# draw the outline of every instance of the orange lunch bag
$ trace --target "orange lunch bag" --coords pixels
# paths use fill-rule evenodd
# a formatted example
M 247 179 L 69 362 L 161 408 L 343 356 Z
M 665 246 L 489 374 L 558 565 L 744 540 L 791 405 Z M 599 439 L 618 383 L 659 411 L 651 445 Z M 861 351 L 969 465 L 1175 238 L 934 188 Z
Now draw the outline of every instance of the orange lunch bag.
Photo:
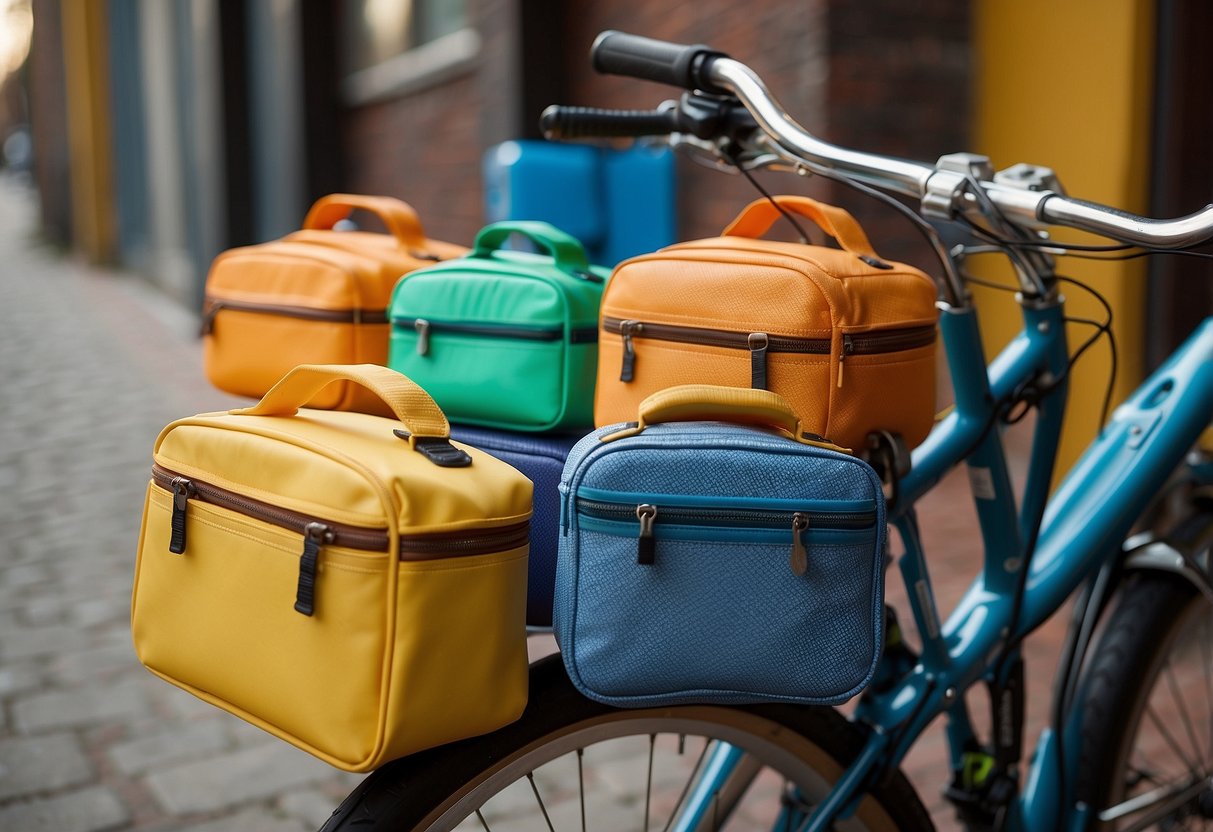
M 766 198 L 752 203 L 716 238 L 681 243 L 620 263 L 606 287 L 601 312 L 595 423 L 600 426 L 633 419 L 641 401 L 656 391 L 681 384 L 698 383 L 770 389 L 788 400 L 806 429 L 845 447 L 862 448 L 869 432 L 882 429 L 899 434 L 911 448 L 922 441 L 932 427 L 935 401 L 936 286 L 930 277 L 911 266 L 879 259 L 856 220 L 846 211 L 802 196 L 774 197 L 784 210 L 810 219 L 837 241 L 841 249 L 760 239 L 781 214 Z
M 259 398 L 282 376 L 299 364 L 386 364 L 390 329 L 386 313 L 393 288 L 401 276 L 436 261 L 462 256 L 466 248 L 426 238 L 415 211 L 405 202 L 391 197 L 333 194 L 316 201 L 304 221 L 302 230 L 275 241 L 225 251 L 214 261 L 207 279 L 203 318 L 205 368 L 210 381 L 225 392 Z M 383 405 L 355 384 L 334 384 L 311 403 L 313 407 L 383 413 Z M 379 218 L 390 233 L 331 230 L 355 209 L 370 211 Z

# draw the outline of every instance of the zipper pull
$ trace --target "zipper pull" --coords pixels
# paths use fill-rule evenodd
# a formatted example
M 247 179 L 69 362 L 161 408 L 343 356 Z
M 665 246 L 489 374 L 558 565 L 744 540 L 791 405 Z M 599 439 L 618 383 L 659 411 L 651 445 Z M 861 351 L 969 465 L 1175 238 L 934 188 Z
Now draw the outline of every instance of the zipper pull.
M 751 389 L 767 389 L 767 351 L 769 344 L 769 338 L 766 332 L 756 332 L 748 334 L 747 345 L 751 352 Z
M 414 327 L 417 333 L 418 337 L 416 349 L 418 355 L 424 356 L 428 354 L 429 350 L 430 332 L 430 324 L 426 319 L 417 318 L 414 323 Z
M 588 270 L 572 269 L 564 273 L 576 278 L 590 283 L 601 284 L 605 282 L 604 278 Z
M 657 514 L 657 508 L 650 504 L 639 504 L 636 509 L 636 515 L 640 524 L 640 529 L 638 541 L 637 563 L 641 565 L 652 565 L 655 560 L 655 541 L 652 531 L 653 523 Z
M 808 514 L 801 512 L 795 512 L 792 518 L 792 544 L 789 564 L 793 573 L 798 576 L 802 576 L 807 572 L 808 566 L 807 550 L 802 539 L 802 533 L 809 528 Z
M 169 547 L 169 551 L 175 554 L 183 554 L 186 549 L 186 515 L 188 500 L 194 493 L 194 488 L 189 479 L 182 477 L 174 477 L 170 484 L 174 495 L 171 522 L 171 535 Z
M 304 547 L 300 562 L 296 601 L 294 607 L 296 611 L 307 616 L 313 616 L 315 609 L 315 586 L 319 554 L 322 546 L 334 541 L 334 535 L 327 525 L 319 522 L 311 522 L 306 525 L 304 531 Z
M 212 334 L 216 315 L 223 308 L 221 302 L 212 302 L 206 309 L 203 314 L 199 334 L 204 337 Z
M 622 365 L 619 380 L 625 382 L 631 382 L 634 378 L 635 353 L 632 338 L 634 334 L 638 334 L 642 329 L 642 324 L 635 320 L 625 320 L 620 323 L 620 331 L 623 341 L 623 352 Z
M 854 351 L 854 343 L 851 335 L 843 334 L 843 346 L 839 357 L 837 383 L 835 387 L 840 388 L 843 386 L 843 380 L 844 366 L 846 357 Z

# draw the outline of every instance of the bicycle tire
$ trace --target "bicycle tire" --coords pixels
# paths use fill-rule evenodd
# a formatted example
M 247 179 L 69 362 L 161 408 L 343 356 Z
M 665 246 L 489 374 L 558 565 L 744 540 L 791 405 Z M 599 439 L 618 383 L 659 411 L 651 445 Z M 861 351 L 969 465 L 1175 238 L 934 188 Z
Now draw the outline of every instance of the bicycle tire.
M 361 832 L 447 829 L 460 819 L 476 817 L 467 807 L 479 808 L 490 796 L 523 779 L 513 773 L 568 753 L 561 744 L 579 743 L 584 736 L 601 734 L 622 737 L 645 737 L 657 732 L 698 736 L 688 729 L 703 728 L 706 736 L 723 736 L 736 745 L 788 761 L 788 767 L 810 766 L 823 782 L 832 784 L 863 746 L 863 732 L 832 709 L 769 705 L 748 707 L 684 706 L 624 710 L 594 703 L 580 695 L 571 685 L 557 656 L 549 657 L 532 665 L 530 702 L 521 719 L 497 732 L 436 748 L 390 763 L 373 772 L 340 805 L 320 832 Z M 898 770 L 878 782 L 861 805 L 852 828 L 910 830 L 934 829 L 920 798 Z M 510 828 L 546 829 L 546 807 L 531 826 Z
M 1173 728 L 1156 728 L 1161 718 L 1153 710 L 1152 697 L 1169 672 L 1165 693 L 1175 698 L 1175 676 L 1169 662 L 1192 626 L 1204 627 L 1203 634 L 1213 637 L 1213 609 L 1201 592 L 1182 576 L 1166 572 L 1140 572 L 1127 579 L 1083 678 L 1083 722 L 1075 798 L 1092 808 L 1092 829 L 1115 829 L 1120 819 L 1101 820 L 1100 814 L 1123 803 L 1141 774 L 1132 771 L 1134 755 L 1142 755 L 1146 746 L 1140 733 L 1146 721 L 1156 732 L 1174 734 L 1164 738 L 1181 758 L 1186 755 L 1187 736 L 1200 723 L 1201 743 L 1196 747 L 1197 761 L 1213 767 L 1213 712 L 1213 680 L 1209 677 L 1213 656 L 1206 652 L 1198 662 L 1205 665 L 1205 695 L 1194 704 L 1195 719 L 1187 712 L 1176 716 Z M 1180 522 L 1168 537 L 1176 542 L 1207 541 L 1213 536 L 1213 513 L 1198 511 Z M 1201 809 L 1195 798 L 1186 805 L 1175 808 L 1174 821 L 1190 816 Z M 1185 708 L 1183 688 L 1173 702 Z M 1213 791 L 1205 799 L 1207 810 L 1213 810 Z M 1209 737 L 1207 756 L 1201 753 L 1205 735 Z M 1123 820 L 1131 825 L 1134 819 L 1127 815 Z

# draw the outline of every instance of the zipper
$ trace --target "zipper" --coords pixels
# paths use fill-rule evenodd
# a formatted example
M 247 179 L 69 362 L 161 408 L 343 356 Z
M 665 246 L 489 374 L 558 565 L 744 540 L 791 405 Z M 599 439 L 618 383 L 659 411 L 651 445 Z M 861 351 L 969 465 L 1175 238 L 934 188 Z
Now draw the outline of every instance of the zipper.
M 765 333 L 751 333 L 717 329 L 672 325 L 604 317 L 603 326 L 605 331 L 633 337 L 703 345 L 749 349 L 751 335 L 767 335 L 767 350 L 774 352 L 829 354 L 831 349 L 831 340 L 827 338 L 810 338 L 772 335 Z M 626 334 L 623 328 L 624 323 L 628 325 Z
M 194 490 L 191 482 L 183 477 L 174 477 L 169 481 L 169 486 L 173 492 L 173 512 L 171 520 L 171 535 L 169 548 L 170 552 L 177 554 L 184 554 L 186 546 L 186 534 L 185 517 L 188 500 L 194 495 Z
M 189 489 L 189 498 L 233 510 L 250 517 L 302 534 L 310 523 L 321 522 L 333 535 L 329 543 L 352 549 L 383 552 L 389 549 L 387 532 L 316 518 L 307 514 L 277 507 L 204 482 L 181 477 L 157 464 L 152 467 L 152 478 L 156 484 L 174 492 L 174 512 L 185 512 L 186 498 L 178 503 L 174 481 Z M 515 547 L 529 538 L 529 520 L 508 526 L 484 531 L 466 530 L 400 536 L 400 560 L 421 560 L 489 553 Z
M 803 541 L 803 532 L 809 528 L 809 514 L 802 512 L 795 512 L 792 516 L 792 540 L 789 564 L 793 573 L 798 576 L 803 576 L 808 570 L 807 550 Z
M 169 551 L 182 555 L 186 550 L 185 523 L 189 501 L 194 500 L 232 510 L 244 515 L 303 535 L 304 547 L 301 557 L 296 609 L 304 615 L 313 615 L 315 577 L 321 549 L 327 545 L 338 545 L 357 550 L 385 552 L 390 548 L 388 532 L 317 518 L 307 514 L 277 507 L 208 483 L 183 477 L 155 463 L 152 469 L 152 479 L 158 486 L 174 492 Z M 403 562 L 480 555 L 512 549 L 529 542 L 529 520 L 490 530 L 464 530 L 399 536 L 399 557 Z
M 157 485 L 174 491 L 174 526 L 178 515 L 184 517 L 186 510 L 186 499 L 178 499 L 178 487 L 189 488 L 188 498 L 232 510 L 258 520 L 302 534 L 309 524 L 319 519 L 303 513 L 277 507 L 207 483 L 182 477 L 156 464 L 152 469 L 152 479 Z M 349 548 L 368 551 L 385 551 L 389 548 L 387 532 L 369 529 L 325 520 L 321 521 L 334 535 L 329 542 Z
M 644 328 L 640 321 L 632 320 L 624 320 L 615 322 L 615 319 L 608 319 L 617 326 L 617 330 L 621 335 L 623 343 L 623 355 L 620 376 L 620 381 L 631 382 L 634 378 L 634 372 L 635 354 L 633 342 L 633 337 L 640 334 Z M 604 320 L 604 327 L 609 331 L 613 331 L 607 324 L 607 320 Z
M 213 330 L 215 318 L 220 311 L 225 310 L 270 314 L 286 317 L 327 322 L 365 324 L 383 324 L 388 322 L 387 309 L 364 309 L 330 310 L 306 307 L 208 299 L 202 320 L 201 335 L 210 335 Z
M 845 361 L 848 355 L 854 354 L 855 348 L 855 341 L 851 335 L 844 334 L 842 340 L 842 348 L 839 355 L 836 387 L 841 388 L 843 384 Z
M 620 381 L 631 381 L 634 376 L 635 349 L 631 339 L 636 337 L 708 346 L 745 349 L 751 353 L 752 387 L 766 389 L 766 353 L 831 354 L 832 339 L 772 335 L 765 332 L 745 332 L 654 323 L 610 317 L 603 317 L 603 330 L 622 335 L 624 345 L 623 364 Z M 935 343 L 935 325 L 924 325 L 880 332 L 843 336 L 843 353 L 839 361 L 852 354 L 876 354 L 902 351 Z
M 632 505 L 599 501 L 578 497 L 575 502 L 578 513 L 588 517 L 620 521 L 636 518 L 639 522 L 637 542 L 637 564 L 650 565 L 655 561 L 654 525 L 660 524 L 771 529 L 790 528 L 792 534 L 789 565 L 795 575 L 804 575 L 808 567 L 808 555 L 803 536 L 809 528 L 851 530 L 871 527 L 876 521 L 876 512 L 835 512 L 741 509 L 696 508 L 676 506 L 660 507 L 647 503 Z
M 565 331 L 564 326 L 534 327 L 505 324 L 438 321 L 416 317 L 394 317 L 390 320 L 394 327 L 402 329 L 413 329 L 418 333 L 417 355 L 427 355 L 430 347 L 431 332 L 442 332 L 478 336 L 537 341 L 555 341 L 564 339 Z M 569 344 L 593 343 L 597 341 L 597 327 L 571 328 L 568 332 Z
M 635 507 L 635 514 L 639 522 L 640 527 L 638 543 L 637 563 L 643 565 L 652 565 L 655 560 L 655 540 L 652 533 L 652 528 L 657 512 L 656 507 L 650 504 L 642 504 Z
M 725 509 L 667 506 L 660 508 L 662 523 L 713 526 L 748 526 L 756 528 L 780 528 L 791 523 L 794 515 L 803 515 L 816 528 L 849 530 L 865 528 L 875 523 L 876 511 L 844 512 L 827 512 L 753 509 Z M 627 519 L 635 515 L 638 507 L 633 505 L 593 500 L 578 496 L 576 503 L 577 511 L 590 517 L 611 520 Z
M 333 542 L 335 535 L 325 523 L 311 522 L 306 525 L 303 531 L 304 539 L 304 549 L 301 556 L 297 588 L 297 595 L 294 607 L 296 611 L 309 617 L 315 614 L 315 586 L 319 557 L 322 546 Z
M 747 346 L 750 351 L 751 361 L 751 389 L 767 389 L 766 357 L 770 344 L 770 339 L 768 333 L 756 332 L 750 333 L 747 339 Z

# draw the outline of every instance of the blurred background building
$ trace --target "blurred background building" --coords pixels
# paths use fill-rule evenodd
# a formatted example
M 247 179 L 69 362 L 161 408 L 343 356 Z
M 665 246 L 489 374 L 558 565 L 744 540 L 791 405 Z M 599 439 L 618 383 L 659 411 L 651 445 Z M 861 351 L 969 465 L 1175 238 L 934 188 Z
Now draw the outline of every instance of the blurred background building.
M 209 261 L 227 247 L 269 239 L 297 228 L 311 200 L 332 190 L 390 194 L 412 203 L 433 237 L 467 243 L 484 221 L 483 153 L 502 140 L 538 137 L 537 116 L 551 102 L 636 108 L 652 106 L 677 92 L 648 83 L 594 75 L 587 52 L 598 31 L 613 28 L 676 41 L 709 43 L 752 65 L 796 118 L 827 141 L 921 160 L 964 149 L 987 152 L 999 168 L 1024 160 L 1051 164 L 1072 193 L 1144 213 L 1170 216 L 1198 209 L 1213 197 L 1213 111 L 1208 107 L 1213 57 L 1199 42 L 1213 23 L 1213 6 L 1196 0 L 982 0 L 978 2 L 877 0 L 402 0 L 0 0 L 0 139 L 27 130 L 46 236 L 92 260 L 132 268 L 196 310 Z M 1100 288 L 1114 303 L 1122 349 L 1121 391 L 1213 308 L 1213 286 L 1200 263 L 1173 257 L 1100 266 Z M 678 162 L 678 236 L 713 236 L 755 193 L 748 183 Z M 910 227 L 893 212 L 817 182 L 766 175 L 768 186 L 841 201 L 861 217 L 882 254 L 932 269 L 929 255 Z M 1107 355 L 1092 355 L 1078 380 L 1091 394 L 1074 396 L 1080 419 L 1092 422 L 1107 374 Z M 1018 316 L 1013 308 L 991 310 L 991 350 L 1012 331 Z
M 589 0 L 257 0 L 32 0 L 35 57 L 27 73 L 37 156 L 35 163 L 47 234 L 96 260 L 132 266 L 189 304 L 197 304 L 208 263 L 223 248 L 271 238 L 295 229 L 313 198 L 337 190 L 397 195 L 416 206 L 431 235 L 468 242 L 485 219 L 480 160 L 487 147 L 512 138 L 538 138 L 538 114 L 555 102 L 638 108 L 653 106 L 678 91 L 647 83 L 596 76 L 589 67 L 588 50 L 597 32 L 611 27 L 685 42 L 708 42 L 753 64 L 796 116 L 834 141 L 925 159 L 966 146 L 970 126 L 972 23 L 967 5 L 941 0 L 917 4 L 823 0 L 784 2 Z M 749 184 L 686 164 L 680 171 L 680 233 L 684 236 L 715 234 L 755 193 Z M 894 221 L 891 234 L 908 233 Z

